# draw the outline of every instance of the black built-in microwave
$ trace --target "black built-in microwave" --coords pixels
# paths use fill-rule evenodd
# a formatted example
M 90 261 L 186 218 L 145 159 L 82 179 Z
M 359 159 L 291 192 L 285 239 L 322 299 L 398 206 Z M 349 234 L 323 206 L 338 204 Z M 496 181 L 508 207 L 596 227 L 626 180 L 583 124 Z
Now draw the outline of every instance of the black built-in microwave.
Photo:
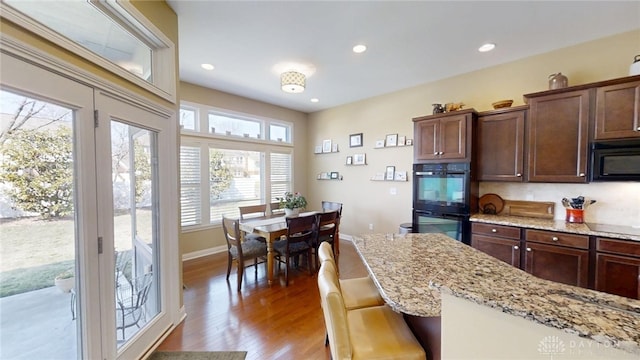
M 617 140 L 597 142 L 592 143 L 591 150 L 591 181 L 640 181 L 640 139 L 632 140 Z

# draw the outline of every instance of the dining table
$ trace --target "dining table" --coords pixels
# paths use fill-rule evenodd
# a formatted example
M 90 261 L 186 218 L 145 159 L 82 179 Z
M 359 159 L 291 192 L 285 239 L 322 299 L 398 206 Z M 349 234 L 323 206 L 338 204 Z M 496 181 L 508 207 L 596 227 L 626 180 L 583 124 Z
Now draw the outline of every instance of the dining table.
M 267 247 L 267 277 L 269 286 L 273 283 L 274 275 L 274 257 L 275 259 L 274 243 L 287 233 L 286 215 L 281 214 L 263 216 L 247 218 L 239 220 L 239 226 L 241 231 L 245 233 L 255 233 L 265 238 Z M 296 216 L 305 216 L 319 213 L 319 211 L 310 211 L 308 212 L 302 212 Z

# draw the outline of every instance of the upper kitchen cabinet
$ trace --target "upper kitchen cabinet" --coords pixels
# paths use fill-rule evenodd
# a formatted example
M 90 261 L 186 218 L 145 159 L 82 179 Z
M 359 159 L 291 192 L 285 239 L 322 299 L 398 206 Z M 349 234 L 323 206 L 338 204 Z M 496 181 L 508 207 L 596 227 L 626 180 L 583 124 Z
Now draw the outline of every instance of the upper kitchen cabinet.
M 589 126 L 591 89 L 585 89 L 568 91 L 564 89 L 525 95 L 525 100 L 529 105 L 527 132 L 528 140 L 528 158 L 527 181 L 532 182 L 546 182 L 587 183 L 588 147 L 588 132 Z
M 435 162 L 466 161 L 470 159 L 473 124 L 476 117 L 475 110 L 469 109 L 446 113 L 414 118 L 414 163 Z
M 597 88 L 596 99 L 596 110 L 594 140 L 601 140 L 635 138 L 640 138 L 640 76 L 629 77 L 630 82 L 606 86 L 601 86 Z
M 485 181 L 499 181 L 522 182 L 524 178 L 524 150 L 525 128 L 525 118 L 528 106 L 521 106 L 512 108 L 489 111 L 478 114 L 477 148 L 478 154 L 478 180 Z

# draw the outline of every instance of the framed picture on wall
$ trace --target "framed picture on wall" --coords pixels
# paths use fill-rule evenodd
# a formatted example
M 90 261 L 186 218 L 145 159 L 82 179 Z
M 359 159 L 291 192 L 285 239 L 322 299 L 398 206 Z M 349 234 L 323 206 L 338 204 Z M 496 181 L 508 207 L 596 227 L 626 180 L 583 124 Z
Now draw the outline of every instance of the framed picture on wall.
M 363 133 L 360 133 L 356 134 L 351 134 L 350 137 L 349 141 L 350 147 L 359 147 L 363 146 Z
M 394 180 L 395 172 L 395 166 L 388 166 L 386 167 L 385 176 L 385 180 Z
M 356 165 L 365 165 L 366 163 L 366 157 L 364 153 L 362 154 L 354 154 L 353 159 L 353 164 Z
M 385 147 L 385 140 L 376 140 L 375 144 L 375 148 L 381 148 Z
M 347 156 L 346 159 L 346 164 L 348 165 L 352 165 L 353 163 L 353 157 L 351 156 Z
M 398 138 L 397 145 L 400 146 L 405 146 L 406 136 L 399 136 Z
M 411 139 L 406 139 L 405 144 L 407 146 L 412 146 L 413 144 L 413 140 Z
M 338 179 L 339 175 L 339 173 L 337 172 L 331 172 L 330 176 L 332 180 L 333 179 Z
M 397 146 L 398 144 L 398 134 L 388 134 L 390 135 L 386 135 L 386 146 L 388 147 L 393 146 Z
M 332 141 L 329 139 L 325 140 L 323 140 L 322 151 L 324 153 L 330 153 L 332 150 Z

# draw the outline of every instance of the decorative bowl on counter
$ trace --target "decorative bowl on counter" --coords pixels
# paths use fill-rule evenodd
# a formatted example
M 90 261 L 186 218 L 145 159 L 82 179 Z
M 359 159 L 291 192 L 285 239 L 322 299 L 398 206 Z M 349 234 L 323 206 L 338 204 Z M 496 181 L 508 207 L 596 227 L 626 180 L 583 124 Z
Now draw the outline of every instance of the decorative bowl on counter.
M 502 100 L 492 103 L 493 108 L 496 109 L 502 108 L 509 107 L 513 104 L 513 100 Z

